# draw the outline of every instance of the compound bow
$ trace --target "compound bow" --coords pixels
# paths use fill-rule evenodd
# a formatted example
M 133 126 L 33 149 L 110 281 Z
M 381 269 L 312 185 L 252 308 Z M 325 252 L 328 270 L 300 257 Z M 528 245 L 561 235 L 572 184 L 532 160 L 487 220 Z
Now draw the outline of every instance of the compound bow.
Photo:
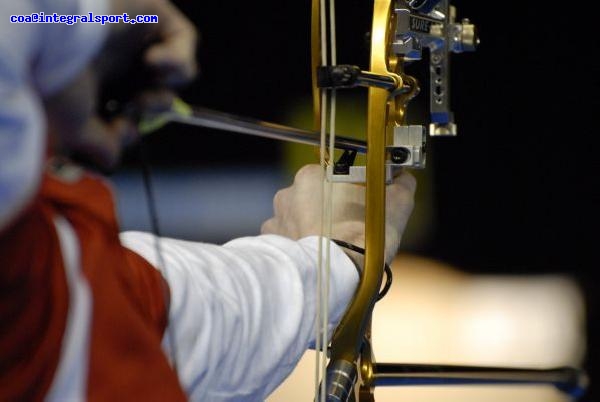
M 396 169 L 425 167 L 426 136 L 453 136 L 458 133 L 449 106 L 449 54 L 474 51 L 479 43 L 474 25 L 465 19 L 457 23 L 455 9 L 445 0 L 374 0 L 371 40 L 370 72 L 351 65 L 336 65 L 335 56 L 328 64 L 326 46 L 320 39 L 328 30 L 323 20 L 326 13 L 325 0 L 312 0 L 312 54 L 315 131 L 308 131 L 190 106 L 178 100 L 170 112 L 143 118 L 140 127 L 142 132 L 153 132 L 169 121 L 320 146 L 326 182 L 353 182 L 366 184 L 365 262 L 359 286 L 351 303 L 332 337 L 328 365 L 318 397 L 321 401 L 374 401 L 374 387 L 384 385 L 449 384 L 519 384 L 532 383 L 551 384 L 574 396 L 581 395 L 586 377 L 577 370 L 570 368 L 539 370 L 395 364 L 375 364 L 371 350 L 370 327 L 372 313 L 383 277 L 385 240 L 385 188 Z M 367 141 L 334 136 L 335 115 L 330 121 L 331 133 L 326 132 L 325 108 L 327 101 L 326 93 L 341 88 L 351 88 L 358 86 L 368 87 Z M 406 124 L 406 109 L 409 102 L 419 91 L 418 81 L 404 72 L 405 63 L 421 60 L 424 48 L 429 49 L 431 123 L 428 127 Z M 352 166 L 357 152 L 366 153 L 366 166 Z M 344 150 L 344 154 L 338 163 L 332 162 L 334 148 Z M 335 16 L 334 0 L 330 0 L 329 16 Z M 328 154 L 323 148 L 328 139 L 330 144 Z M 332 21 L 329 32 L 335 34 L 335 25 Z M 321 347 L 326 350 L 326 332 Z
M 326 45 L 317 39 L 326 33 L 325 25 L 318 22 L 326 16 L 324 1 L 313 0 L 313 87 L 316 119 L 324 113 L 325 105 L 318 91 L 361 86 L 368 87 L 368 104 L 366 154 L 366 166 L 350 166 L 353 156 L 348 150 L 337 165 L 331 162 L 327 168 L 327 181 L 366 183 L 365 261 L 360 283 L 354 298 L 333 335 L 329 353 L 330 360 L 318 397 L 320 401 L 374 401 L 374 387 L 380 385 L 450 384 L 498 384 L 549 383 L 574 396 L 580 395 L 586 377 L 573 368 L 538 370 L 393 364 L 375 364 L 371 346 L 371 317 L 383 277 L 385 240 L 385 185 L 391 180 L 394 170 L 400 168 L 424 168 L 427 132 L 431 136 L 456 136 L 457 130 L 449 104 L 449 54 L 475 50 L 479 42 L 474 25 L 467 19 L 457 22 L 455 8 L 446 0 L 375 0 L 371 36 L 370 71 L 361 71 L 359 67 L 348 65 L 336 65 L 334 56 L 329 66 L 322 57 L 322 65 L 318 64 L 319 46 Z M 406 125 L 406 109 L 409 102 L 419 91 L 418 81 L 404 72 L 405 63 L 421 60 L 424 47 L 429 49 L 431 124 L 427 127 Z M 330 18 L 335 18 L 335 9 L 330 5 Z M 331 23 L 330 35 L 334 35 L 335 24 Z

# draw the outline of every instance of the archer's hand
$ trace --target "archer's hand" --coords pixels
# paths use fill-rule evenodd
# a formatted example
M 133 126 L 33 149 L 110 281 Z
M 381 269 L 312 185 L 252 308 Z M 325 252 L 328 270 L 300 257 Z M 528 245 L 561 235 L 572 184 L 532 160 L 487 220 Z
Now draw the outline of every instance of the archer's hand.
M 172 97 L 170 89 L 188 82 L 194 78 L 197 72 L 195 53 L 197 40 L 196 30 L 183 14 L 167 0 L 111 0 L 111 15 L 128 13 L 130 18 L 140 15 L 158 15 L 158 24 L 108 24 L 110 31 L 105 45 L 95 63 L 91 63 L 85 70 L 60 92 L 44 100 L 49 129 L 58 153 L 76 153 L 102 168 L 110 168 L 118 162 L 123 145 L 137 136 L 136 124 L 125 115 L 108 122 L 97 115 L 100 87 L 108 81 L 114 80 L 126 84 L 131 77 L 124 76 L 135 66 L 134 73 L 141 74 L 143 70 L 151 71 L 155 83 L 163 88 L 158 92 L 131 94 L 139 95 L 144 107 L 156 110 L 169 108 Z
M 264 234 L 275 234 L 294 239 L 298 239 L 308 236 L 321 234 L 321 213 L 322 207 L 320 198 L 323 177 L 322 169 L 317 165 L 308 165 L 301 169 L 297 174 L 293 185 L 277 193 L 274 199 L 274 216 L 263 224 L 261 231 Z M 365 186 L 341 183 L 335 183 L 333 193 L 332 237 L 341 240 L 351 243 L 360 247 L 364 247 L 365 234 Z M 397 251 L 405 228 L 413 208 L 416 183 L 414 177 L 407 172 L 403 172 L 387 187 L 386 246 L 386 261 L 390 263 Z
M 127 66 L 136 62 L 141 52 L 142 66 L 153 73 L 153 79 L 158 83 L 173 87 L 184 84 L 192 80 L 196 75 L 198 70 L 195 55 L 198 38 L 196 29 L 188 19 L 168 0 L 110 0 L 112 5 L 112 14 L 119 15 L 126 13 L 132 18 L 138 15 L 158 15 L 158 24 L 111 24 L 111 31 L 102 56 L 109 56 L 99 58 L 98 66 L 99 74 L 104 75 L 109 74 L 114 76 L 114 71 L 127 71 Z

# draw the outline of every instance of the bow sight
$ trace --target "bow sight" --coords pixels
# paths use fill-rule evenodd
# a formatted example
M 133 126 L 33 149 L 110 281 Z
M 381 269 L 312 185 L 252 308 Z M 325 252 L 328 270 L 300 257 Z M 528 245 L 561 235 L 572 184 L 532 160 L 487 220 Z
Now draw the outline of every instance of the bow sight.
M 429 50 L 430 89 L 430 110 L 431 122 L 428 129 L 429 136 L 456 136 L 457 128 L 450 107 L 450 82 L 449 53 L 474 52 L 479 42 L 475 27 L 467 18 L 456 23 L 456 9 L 446 0 L 438 1 L 399 1 L 395 4 L 393 12 L 393 34 L 390 51 L 402 62 L 410 62 L 422 60 L 424 48 Z M 419 92 L 418 82 L 412 77 L 379 74 L 367 71 L 362 71 L 359 67 L 351 65 L 319 66 L 317 74 L 319 88 L 334 89 L 360 87 L 376 87 L 388 90 L 390 98 L 403 97 L 408 101 Z M 427 130 L 425 126 L 396 124 L 393 129 L 392 142 L 388 147 L 390 168 L 401 167 L 424 168 L 426 159 L 426 146 Z M 364 167 L 351 167 L 347 169 L 335 168 L 329 173 L 333 180 L 347 182 L 364 182 Z M 388 169 L 388 180 L 392 170 Z

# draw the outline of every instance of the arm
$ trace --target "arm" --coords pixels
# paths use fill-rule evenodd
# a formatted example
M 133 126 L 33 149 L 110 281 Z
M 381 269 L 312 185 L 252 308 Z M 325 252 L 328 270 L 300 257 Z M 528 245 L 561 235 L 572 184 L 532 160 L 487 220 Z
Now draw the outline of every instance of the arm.
M 274 200 L 275 216 L 263 225 L 263 236 L 236 240 L 221 247 L 167 239 L 161 240 L 159 256 L 152 234 L 133 233 L 122 235 L 122 242 L 163 272 L 171 291 L 170 325 L 164 343 L 167 354 L 175 355 L 181 381 L 192 400 L 223 400 L 235 397 L 251 401 L 264 399 L 291 371 L 313 340 L 316 303 L 316 281 L 320 208 L 316 195 L 322 183 L 320 168 L 311 165 L 299 171 L 293 186 L 278 193 Z M 341 185 L 336 187 L 336 212 L 333 218 L 334 237 L 360 245 L 364 237 L 364 186 Z M 357 276 L 355 266 L 342 250 L 331 244 L 330 330 L 338 323 L 356 288 Z M 412 207 L 415 188 L 414 177 L 403 173 L 388 189 L 388 256 L 395 253 Z
M 161 241 L 164 266 L 160 266 L 152 235 L 140 233 L 127 233 L 122 235 L 122 243 L 162 270 L 171 290 L 170 322 L 164 341 L 164 346 L 171 359 L 175 356 L 181 382 L 192 400 L 225 400 L 235 395 L 249 401 L 262 400 L 289 374 L 311 342 L 314 332 L 316 289 L 317 237 L 308 237 L 296 241 L 273 235 L 239 239 L 220 247 L 211 245 L 167 239 Z M 336 325 L 352 295 L 358 279 L 353 264 L 340 249 L 332 245 L 332 287 L 330 292 L 331 328 Z M 176 350 L 171 350 L 168 336 L 172 336 Z

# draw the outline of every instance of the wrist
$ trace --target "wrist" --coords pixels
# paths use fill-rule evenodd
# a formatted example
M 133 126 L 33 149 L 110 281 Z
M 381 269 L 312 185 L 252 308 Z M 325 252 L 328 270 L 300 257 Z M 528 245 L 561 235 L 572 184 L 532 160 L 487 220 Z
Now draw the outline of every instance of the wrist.
M 365 249 L 362 248 L 350 243 L 341 240 L 333 239 L 332 240 L 334 243 L 343 248 L 346 253 L 356 266 L 359 276 L 359 278 L 362 277 L 364 262 Z M 392 271 L 390 267 L 387 263 L 384 263 L 384 271 L 386 276 L 385 283 L 382 290 L 378 294 L 376 300 L 378 301 L 385 296 L 391 287 L 392 281 Z
M 360 277 L 363 270 L 364 264 L 364 249 L 353 244 L 345 241 L 336 239 L 331 239 L 335 244 L 342 248 L 346 255 L 348 256 L 355 266 Z
M 361 254 L 357 252 L 350 250 L 344 249 L 345 254 L 348 256 L 355 266 L 359 275 L 360 276 L 361 276 L 364 266 L 364 255 Z

